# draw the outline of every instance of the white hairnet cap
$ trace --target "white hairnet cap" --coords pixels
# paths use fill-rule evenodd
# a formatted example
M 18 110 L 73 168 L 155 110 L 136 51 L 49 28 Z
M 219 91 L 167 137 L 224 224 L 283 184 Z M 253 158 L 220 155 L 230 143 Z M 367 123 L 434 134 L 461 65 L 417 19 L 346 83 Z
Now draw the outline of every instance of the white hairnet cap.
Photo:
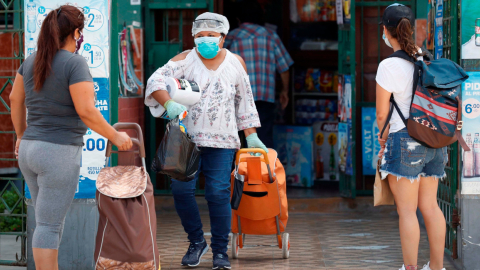
M 207 27 L 197 28 L 196 29 L 195 24 L 193 24 L 192 31 L 192 36 L 194 36 L 198 33 L 204 31 L 211 31 L 221 33 L 227 35 L 230 27 L 228 20 L 225 16 L 216 13 L 206 12 L 201 14 L 195 19 L 195 21 L 200 20 L 213 20 L 221 22 L 223 24 L 222 27 L 216 28 L 205 28 Z

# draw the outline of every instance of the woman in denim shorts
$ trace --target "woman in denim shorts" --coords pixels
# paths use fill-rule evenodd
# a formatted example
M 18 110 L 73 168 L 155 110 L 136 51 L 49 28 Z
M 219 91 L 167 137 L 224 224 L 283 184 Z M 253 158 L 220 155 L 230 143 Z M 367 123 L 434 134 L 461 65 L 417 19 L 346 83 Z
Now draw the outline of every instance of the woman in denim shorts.
M 448 161 L 447 148 L 434 149 L 423 146 L 410 137 L 404 123 L 395 109 L 390 121 L 386 123 L 390 107 L 390 99 L 392 95 L 406 119 L 408 119 L 412 95 L 414 65 L 410 62 L 399 58 L 387 58 L 380 63 L 376 78 L 376 96 L 377 122 L 380 130 L 387 125 L 382 138 L 378 137 L 382 147 L 379 153 L 381 160 L 380 171 L 383 179 L 388 181 L 396 202 L 399 219 L 400 234 L 404 264 L 400 270 L 418 270 L 417 263 L 420 233 L 416 211 L 418 207 L 424 218 L 430 245 L 430 261 L 424 266 L 422 270 L 443 270 L 443 261 L 446 225 L 444 216 L 437 203 L 437 195 L 438 181 L 445 176 L 445 165 Z M 383 39 L 387 45 L 395 51 L 400 50 L 406 51 L 409 55 L 416 56 L 418 60 L 423 60 L 421 51 L 415 44 L 413 37 L 413 28 L 415 16 L 410 8 L 399 4 L 394 4 L 386 8 L 382 20 L 384 31 Z

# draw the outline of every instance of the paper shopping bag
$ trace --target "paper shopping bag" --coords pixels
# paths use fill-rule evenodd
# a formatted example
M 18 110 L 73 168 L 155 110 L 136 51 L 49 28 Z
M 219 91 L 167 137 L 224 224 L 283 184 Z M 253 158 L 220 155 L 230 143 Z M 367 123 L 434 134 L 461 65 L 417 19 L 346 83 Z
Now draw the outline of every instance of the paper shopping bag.
M 381 175 L 379 169 L 380 169 L 381 159 L 379 159 L 377 163 L 376 175 L 375 179 L 374 188 L 374 206 L 387 205 L 394 205 L 394 199 L 393 194 L 389 186 L 389 184 L 388 179 L 383 180 L 381 179 Z

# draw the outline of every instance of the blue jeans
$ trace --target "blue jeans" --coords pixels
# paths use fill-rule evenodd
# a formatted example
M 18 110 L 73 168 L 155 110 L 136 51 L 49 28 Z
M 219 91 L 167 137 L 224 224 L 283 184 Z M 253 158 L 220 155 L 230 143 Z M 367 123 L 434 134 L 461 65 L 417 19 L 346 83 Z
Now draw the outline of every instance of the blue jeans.
M 419 177 L 433 177 L 440 179 L 445 177 L 445 166 L 448 161 L 447 147 L 435 149 L 423 146 L 410 137 L 406 128 L 394 133 L 390 133 L 387 140 L 385 150 L 380 169 L 382 175 L 382 179 L 385 179 L 388 174 L 394 175 L 398 179 L 403 177 L 412 181 L 419 180 Z
M 214 254 L 227 252 L 227 247 L 229 240 L 229 234 L 231 230 L 230 182 L 230 178 L 234 156 L 236 150 L 232 149 L 208 148 L 200 148 L 201 154 L 199 169 L 194 180 L 187 182 L 183 182 L 172 180 L 172 191 L 176 210 L 180 218 L 185 231 L 188 235 L 189 242 L 199 242 L 203 240 L 202 224 L 197 204 L 195 198 L 196 182 L 198 181 L 199 173 L 202 171 L 206 179 L 205 184 L 205 198 L 208 203 L 211 227 L 211 246 Z

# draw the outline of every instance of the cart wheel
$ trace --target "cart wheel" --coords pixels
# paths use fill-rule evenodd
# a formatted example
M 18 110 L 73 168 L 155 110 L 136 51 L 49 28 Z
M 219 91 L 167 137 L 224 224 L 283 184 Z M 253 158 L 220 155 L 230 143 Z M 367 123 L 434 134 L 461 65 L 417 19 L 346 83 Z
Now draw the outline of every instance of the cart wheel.
M 283 259 L 288 259 L 289 257 L 290 242 L 289 241 L 289 233 L 284 233 L 282 239 L 282 251 Z
M 239 250 L 239 244 L 240 240 L 239 235 L 238 233 L 234 233 L 233 235 L 232 233 L 232 257 L 233 259 L 237 259 L 238 258 Z

